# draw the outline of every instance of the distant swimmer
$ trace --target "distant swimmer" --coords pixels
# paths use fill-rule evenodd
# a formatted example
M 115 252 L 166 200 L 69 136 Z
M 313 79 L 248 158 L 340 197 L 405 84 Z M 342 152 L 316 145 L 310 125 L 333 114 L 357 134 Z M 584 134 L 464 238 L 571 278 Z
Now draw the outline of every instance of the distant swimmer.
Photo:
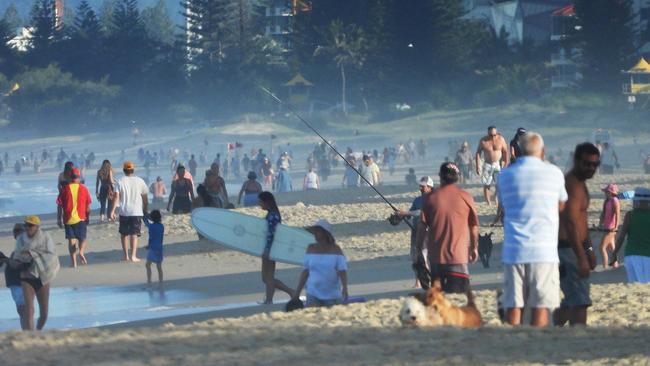
M 509 158 L 508 145 L 503 137 L 497 131 L 496 126 L 489 126 L 487 135 L 480 140 L 478 145 L 475 158 L 476 162 L 476 174 L 481 177 L 483 188 L 484 197 L 489 206 L 492 204 L 490 189 L 497 184 L 497 177 L 502 168 L 505 168 L 509 163 Z M 481 159 L 483 159 L 482 170 L 481 167 Z

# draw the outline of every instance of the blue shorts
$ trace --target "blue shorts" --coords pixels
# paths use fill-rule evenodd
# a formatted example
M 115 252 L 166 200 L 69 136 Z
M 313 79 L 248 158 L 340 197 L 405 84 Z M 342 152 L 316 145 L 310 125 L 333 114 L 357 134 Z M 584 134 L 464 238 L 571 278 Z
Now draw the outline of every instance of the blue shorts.
M 580 278 L 577 264 L 577 258 L 572 248 L 559 248 L 558 252 L 560 260 L 560 286 L 564 297 L 561 303 L 560 307 L 588 307 L 592 305 L 590 294 L 590 283 L 589 278 Z
M 160 264 L 163 262 L 163 256 L 162 252 L 152 250 L 148 250 L 147 253 L 147 261 L 155 263 Z
M 337 299 L 327 299 L 329 300 L 320 299 L 307 293 L 306 299 L 305 306 L 310 307 L 332 307 L 330 306 L 338 305 L 342 303 L 342 299 L 341 298 Z
M 16 306 L 21 306 L 25 305 L 25 303 L 23 291 L 21 286 L 9 286 L 14 303 L 15 301 Z
M 73 225 L 64 225 L 65 231 L 65 239 L 76 239 L 82 241 L 86 239 L 87 235 L 87 225 L 86 221 L 81 221 Z

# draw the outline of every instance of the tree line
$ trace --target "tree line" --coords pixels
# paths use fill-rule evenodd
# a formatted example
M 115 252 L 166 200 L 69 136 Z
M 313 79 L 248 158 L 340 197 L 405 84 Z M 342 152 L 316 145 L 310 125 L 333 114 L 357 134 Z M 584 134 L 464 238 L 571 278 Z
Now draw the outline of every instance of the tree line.
M 35 0 L 28 20 L 23 22 L 31 28 L 31 41 L 25 53 L 8 46 L 18 24 L 15 9 L 8 9 L 0 21 L 0 96 L 0 119 L 16 125 L 57 128 L 61 126 L 77 125 L 95 128 L 108 124 L 114 125 L 135 120 L 146 122 L 184 122 L 221 120 L 245 112 L 270 112 L 278 107 L 260 92 L 260 85 L 282 94 L 283 84 L 299 71 L 313 83 L 312 99 L 340 105 L 341 113 L 365 113 L 375 120 L 395 117 L 394 103 L 409 103 L 413 113 L 433 108 L 451 108 L 492 105 L 533 100 L 549 92 L 550 43 L 526 40 L 521 44 L 511 44 L 504 30 L 495 31 L 482 22 L 466 18 L 462 2 L 457 0 L 312 0 L 309 11 L 295 12 L 286 42 L 266 36 L 264 7 L 270 0 L 179 0 L 187 25 L 174 24 L 163 0 L 141 11 L 137 0 L 105 0 L 101 7 L 94 9 L 85 0 L 60 22 L 55 19 L 54 0 Z M 620 73 L 638 54 L 639 45 L 650 33 L 633 34 L 630 0 L 575 0 L 577 21 L 581 26 L 567 41 L 580 50 L 580 67 L 585 78 L 582 89 L 603 93 L 618 93 Z M 16 92 L 7 93 L 17 82 L 21 86 Z

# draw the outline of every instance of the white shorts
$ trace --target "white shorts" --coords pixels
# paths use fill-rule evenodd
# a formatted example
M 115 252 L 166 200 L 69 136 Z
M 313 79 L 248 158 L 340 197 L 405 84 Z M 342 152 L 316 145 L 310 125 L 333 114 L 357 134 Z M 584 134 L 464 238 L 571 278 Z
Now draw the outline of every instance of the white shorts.
M 488 187 L 497 184 L 497 177 L 501 170 L 501 166 L 499 162 L 490 163 L 484 162 L 482 169 L 481 182 L 484 186 Z
M 650 257 L 634 255 L 624 256 L 624 264 L 626 269 L 627 277 L 629 283 L 637 282 L 642 283 L 646 283 L 650 282 Z
M 10 286 L 10 289 L 13 301 L 15 302 L 16 306 L 20 306 L 25 305 L 25 303 L 23 291 L 21 286 Z
M 504 264 L 503 307 L 507 309 L 528 307 L 533 308 L 543 308 L 554 309 L 560 306 L 560 284 L 559 265 L 556 263 L 529 263 L 525 264 Z

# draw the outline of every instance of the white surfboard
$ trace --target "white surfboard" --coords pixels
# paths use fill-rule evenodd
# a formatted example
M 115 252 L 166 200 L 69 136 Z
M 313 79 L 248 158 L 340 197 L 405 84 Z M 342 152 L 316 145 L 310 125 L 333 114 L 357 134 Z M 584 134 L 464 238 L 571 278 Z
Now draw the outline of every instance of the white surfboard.
M 266 242 L 267 224 L 265 219 L 224 209 L 212 208 L 199 208 L 192 211 L 191 218 L 191 223 L 200 234 L 207 238 L 231 249 L 260 257 L 262 256 Z M 314 236 L 304 229 L 278 224 L 269 258 L 276 261 L 299 265 L 303 265 L 305 252 L 308 245 L 315 242 Z

